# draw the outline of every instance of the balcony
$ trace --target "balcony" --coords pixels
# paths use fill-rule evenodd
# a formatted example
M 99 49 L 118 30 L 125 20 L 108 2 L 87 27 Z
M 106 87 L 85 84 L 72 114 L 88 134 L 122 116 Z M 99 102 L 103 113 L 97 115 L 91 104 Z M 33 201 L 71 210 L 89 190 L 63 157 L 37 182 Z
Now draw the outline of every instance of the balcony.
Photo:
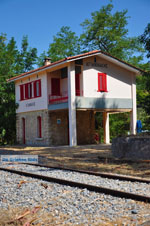
M 63 92 L 59 95 L 49 95 L 49 104 L 57 104 L 64 103 L 68 102 L 68 93 L 69 92 L 65 91 Z M 83 90 L 76 90 L 76 96 L 83 96 Z
M 68 102 L 68 92 L 67 91 L 63 91 L 65 92 L 61 92 L 63 93 L 59 95 L 49 95 L 49 104 L 55 104 L 64 103 Z

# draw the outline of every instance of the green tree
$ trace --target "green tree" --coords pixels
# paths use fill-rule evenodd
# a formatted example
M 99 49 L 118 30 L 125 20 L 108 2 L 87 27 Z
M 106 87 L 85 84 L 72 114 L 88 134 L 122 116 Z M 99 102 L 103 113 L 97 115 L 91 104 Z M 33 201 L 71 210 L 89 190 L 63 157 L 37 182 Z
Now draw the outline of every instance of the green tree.
M 18 74 L 26 72 L 33 69 L 35 64 L 37 63 L 37 50 L 38 49 L 29 47 L 28 38 L 27 36 L 24 36 L 22 40 L 21 49 L 18 55 L 17 56 L 17 66 L 16 71 Z
M 11 38 L 9 42 L 7 40 L 6 34 L 1 34 L 0 37 L 0 144 L 9 144 L 14 143 L 16 134 L 16 116 L 15 112 L 17 107 L 15 103 L 15 90 L 14 83 L 7 83 L 7 79 L 16 75 L 24 72 L 30 69 L 32 69 L 33 65 L 36 61 L 36 49 L 28 48 L 28 43 L 27 38 L 23 38 L 22 44 L 21 51 L 18 50 L 14 38 Z
M 144 129 L 149 129 L 150 131 L 150 63 L 149 61 L 145 64 L 144 64 L 140 67 L 146 72 L 143 72 L 143 75 L 137 79 L 137 103 L 141 110 L 140 111 L 144 114 L 141 114 L 141 116 L 143 123 L 145 127 Z M 141 43 L 144 47 L 146 51 L 146 55 L 148 60 L 149 60 L 150 56 L 150 22 L 145 29 L 143 34 L 139 37 L 139 39 Z
M 113 8 L 113 6 L 110 2 L 108 5 L 104 6 L 98 11 L 92 13 L 91 15 L 91 19 L 86 19 L 81 25 L 83 29 L 83 32 L 80 37 L 83 46 L 83 50 L 86 51 L 94 50 L 95 49 L 99 49 L 105 52 L 107 52 L 114 56 L 127 61 L 131 61 L 132 57 L 135 52 L 140 52 L 140 58 L 136 58 L 136 63 L 140 60 L 142 59 L 142 54 L 143 50 L 139 41 L 138 38 L 134 37 L 128 37 L 128 31 L 127 27 L 128 21 L 126 20 L 130 17 L 127 17 L 127 10 L 124 10 L 121 12 L 118 11 L 113 14 L 112 12 Z M 135 60 L 135 55 L 134 57 L 134 62 Z
M 1 114 L 0 121 L 0 144 L 2 144 L 14 142 L 15 138 L 15 110 L 15 101 L 14 88 L 14 84 L 7 84 L 6 79 L 9 78 L 14 75 L 14 69 L 16 66 L 16 57 L 18 53 L 18 52 L 14 38 L 11 39 L 7 45 L 6 41 L 7 41 L 6 35 L 2 34 L 1 33 L 0 40 L 0 116 Z
M 44 66 L 44 60 L 48 55 L 46 51 L 43 51 L 38 58 L 37 64 L 39 67 Z
M 50 44 L 48 51 L 48 56 L 53 60 L 51 61 L 56 61 L 63 58 L 75 55 L 80 53 L 80 48 L 79 39 L 75 34 L 75 32 L 72 32 L 70 28 L 71 27 L 66 26 L 62 26 L 60 30 L 53 38 L 53 43 Z
M 144 33 L 139 37 L 141 38 L 139 38 L 141 42 L 144 46 L 146 51 L 147 51 L 147 58 L 150 58 L 150 24 L 149 22 L 147 26 L 144 31 Z M 150 71 L 150 68 L 149 69 Z

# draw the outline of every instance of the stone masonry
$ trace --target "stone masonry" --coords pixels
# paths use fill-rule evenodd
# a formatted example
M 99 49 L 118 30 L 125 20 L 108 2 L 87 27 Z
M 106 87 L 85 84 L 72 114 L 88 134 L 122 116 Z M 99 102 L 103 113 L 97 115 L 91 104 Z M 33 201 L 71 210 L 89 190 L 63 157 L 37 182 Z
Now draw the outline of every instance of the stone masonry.
M 94 111 L 90 111 L 90 110 L 88 111 L 77 111 L 76 118 L 77 116 L 77 144 L 93 144 L 94 142 L 95 125 L 95 118 Z
M 23 131 L 22 118 L 25 118 L 25 140 L 27 145 L 37 145 L 41 146 L 46 145 L 46 146 L 50 145 L 50 141 L 49 139 L 50 135 L 49 122 L 48 111 L 46 110 L 40 110 L 42 111 L 29 112 L 21 113 L 17 114 L 16 128 L 17 132 L 17 142 L 21 144 L 23 144 Z M 42 138 L 38 138 L 37 135 L 37 117 L 40 116 L 41 116 L 42 120 Z
M 129 159 L 136 160 L 140 159 L 142 160 L 146 160 L 150 159 L 150 136 L 131 136 L 127 137 L 118 137 L 113 139 L 112 142 L 112 153 L 114 157 L 119 158 Z
M 69 133 L 68 114 L 68 110 L 56 111 L 52 111 L 43 110 L 39 111 L 22 113 L 17 114 L 17 126 L 16 124 L 17 132 L 17 141 L 18 143 L 23 144 L 23 127 L 22 118 L 26 119 L 25 120 L 25 144 L 28 145 L 38 146 L 63 145 L 68 145 L 69 143 Z M 77 143 L 78 145 L 83 144 L 90 144 L 94 143 L 95 120 L 94 113 L 93 111 L 78 111 L 76 112 L 77 122 Z M 41 115 L 42 121 L 42 138 L 38 138 L 37 135 L 37 117 Z

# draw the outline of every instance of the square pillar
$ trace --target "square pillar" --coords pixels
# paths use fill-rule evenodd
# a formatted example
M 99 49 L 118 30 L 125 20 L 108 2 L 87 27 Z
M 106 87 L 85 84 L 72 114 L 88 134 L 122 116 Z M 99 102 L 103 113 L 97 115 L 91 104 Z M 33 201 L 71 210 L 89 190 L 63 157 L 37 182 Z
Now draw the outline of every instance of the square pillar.
M 76 146 L 77 144 L 77 140 L 76 123 L 76 106 L 75 99 L 76 101 L 75 88 L 75 65 L 73 61 L 68 67 L 68 100 L 69 116 L 69 145 L 72 146 Z
M 132 75 L 132 85 L 131 89 L 132 95 L 132 110 L 130 114 L 130 130 L 131 134 L 136 134 L 136 130 L 137 116 L 136 101 L 136 76 L 134 75 Z
M 109 113 L 105 112 L 103 112 L 103 121 L 104 135 L 104 142 L 105 144 L 109 144 L 110 142 L 110 138 L 109 123 Z

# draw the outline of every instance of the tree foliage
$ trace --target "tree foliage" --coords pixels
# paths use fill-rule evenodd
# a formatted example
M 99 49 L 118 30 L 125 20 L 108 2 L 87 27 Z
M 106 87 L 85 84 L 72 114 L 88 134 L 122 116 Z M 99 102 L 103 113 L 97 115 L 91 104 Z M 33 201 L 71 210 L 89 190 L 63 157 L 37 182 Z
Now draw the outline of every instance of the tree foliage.
M 140 36 L 140 40 L 143 45 L 144 45 L 145 49 L 147 52 L 147 57 L 150 58 L 150 23 L 148 23 L 147 27 L 145 29 L 144 33 Z
M 62 26 L 60 30 L 53 38 L 53 43 L 50 44 L 48 51 L 48 56 L 53 60 L 51 61 L 56 61 L 63 58 L 75 55 L 80 53 L 80 49 L 79 40 L 78 36 L 75 35 L 75 32 L 72 32 L 70 28 L 71 27 L 66 26 Z
M 142 54 L 143 50 L 139 41 L 138 38 L 134 37 L 128 37 L 128 31 L 127 27 L 128 21 L 126 20 L 130 17 L 127 16 L 127 10 L 124 10 L 120 12 L 118 11 L 113 14 L 112 12 L 113 8 L 113 6 L 111 3 L 107 5 L 102 7 L 99 11 L 93 12 L 91 15 L 91 19 L 86 19 L 81 25 L 84 31 L 80 38 L 85 51 L 86 50 L 88 50 L 99 49 L 105 52 L 107 52 L 118 58 L 123 59 L 127 61 L 131 61 L 131 60 L 136 51 L 141 52 L 140 57 L 136 58 L 134 55 L 134 62 L 136 59 L 136 63 L 140 60 L 142 60 Z
M 7 144 L 14 143 L 16 134 L 15 130 L 16 126 L 16 116 L 15 112 L 17 107 L 15 103 L 15 90 L 14 83 L 7 83 L 7 79 L 16 75 L 24 72 L 33 68 L 33 65 L 36 61 L 37 56 L 36 55 L 37 50 L 34 47 L 33 49 L 28 47 L 28 41 L 27 37 L 23 37 L 21 49 L 20 52 L 18 49 L 15 41 L 12 37 L 8 43 L 7 38 L 5 34 L 1 34 L 0 37 L 0 144 Z

